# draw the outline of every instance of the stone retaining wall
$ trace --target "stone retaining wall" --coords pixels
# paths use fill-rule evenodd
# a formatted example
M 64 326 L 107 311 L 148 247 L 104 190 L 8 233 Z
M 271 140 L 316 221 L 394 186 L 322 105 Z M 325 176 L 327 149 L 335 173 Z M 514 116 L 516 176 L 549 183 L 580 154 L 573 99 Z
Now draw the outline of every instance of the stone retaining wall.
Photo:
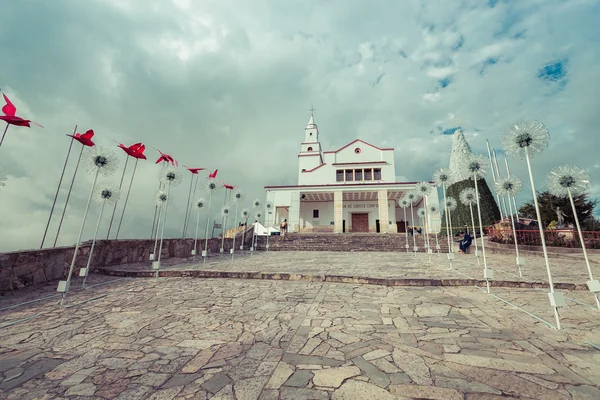
M 74 246 L 45 249 L 0 253 L 0 294 L 28 286 L 62 279 L 66 278 L 74 254 Z M 107 266 L 119 265 L 149 261 L 149 255 L 154 251 L 154 241 L 149 239 L 142 239 L 138 240 L 101 240 L 96 242 L 92 264 L 92 269 Z M 182 258 L 189 257 L 194 245 L 194 239 L 164 239 L 161 259 L 166 259 L 174 257 Z M 91 246 L 91 241 L 82 244 L 79 249 L 74 272 L 74 276 L 78 275 L 79 268 L 86 266 Z M 221 246 L 221 238 L 213 238 L 208 241 L 208 253 L 218 253 Z M 225 252 L 229 252 L 234 240 L 225 238 L 224 243 Z M 198 256 L 204 248 L 204 240 L 198 240 Z M 246 242 L 250 243 L 252 236 L 250 228 L 250 233 L 246 235 Z M 241 241 L 241 234 L 236 240 L 236 247 Z

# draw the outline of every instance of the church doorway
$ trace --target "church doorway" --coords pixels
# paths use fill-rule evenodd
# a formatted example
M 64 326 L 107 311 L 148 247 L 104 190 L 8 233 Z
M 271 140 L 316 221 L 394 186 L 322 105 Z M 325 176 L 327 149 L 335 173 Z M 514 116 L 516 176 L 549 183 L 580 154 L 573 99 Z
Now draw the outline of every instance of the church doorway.
M 396 222 L 397 226 L 397 232 L 400 233 L 405 233 L 406 231 L 406 222 L 402 220 Z
M 352 216 L 352 232 L 369 232 L 368 217 L 368 213 L 353 213 Z

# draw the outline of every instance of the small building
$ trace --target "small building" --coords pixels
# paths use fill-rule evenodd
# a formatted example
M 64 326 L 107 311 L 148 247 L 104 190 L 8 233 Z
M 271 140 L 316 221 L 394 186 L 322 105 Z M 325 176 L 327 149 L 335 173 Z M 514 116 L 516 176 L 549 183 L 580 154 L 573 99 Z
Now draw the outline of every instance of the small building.
M 420 219 L 417 215 L 417 209 L 424 206 L 424 199 L 413 205 L 413 217 L 409 206 L 404 219 L 404 210 L 398 206 L 398 201 L 406 193 L 415 189 L 417 182 L 395 182 L 396 174 L 394 152 L 394 148 L 381 148 L 359 139 L 353 141 L 333 151 L 323 151 L 319 139 L 319 131 L 312 115 L 306 127 L 298 156 L 298 184 L 293 186 L 266 186 L 266 200 L 273 206 L 264 218 L 266 226 L 279 226 L 283 220 L 288 219 L 288 232 L 332 232 L 336 233 L 353 232 L 373 232 L 388 233 L 405 232 L 406 226 L 422 226 Z M 439 213 L 431 216 L 429 224 L 432 233 L 439 232 L 441 226 Z M 434 205 L 439 208 L 437 188 L 431 183 L 434 189 L 427 199 L 428 206 Z

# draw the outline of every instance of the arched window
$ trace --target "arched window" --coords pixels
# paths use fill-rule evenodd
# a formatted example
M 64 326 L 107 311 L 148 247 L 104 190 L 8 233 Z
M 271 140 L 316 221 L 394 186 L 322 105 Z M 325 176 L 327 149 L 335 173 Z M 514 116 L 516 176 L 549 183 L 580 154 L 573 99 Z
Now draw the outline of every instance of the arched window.
M 307 150 L 307 151 L 311 152 L 309 151 L 313 151 L 313 148 L 312 147 L 308 147 Z

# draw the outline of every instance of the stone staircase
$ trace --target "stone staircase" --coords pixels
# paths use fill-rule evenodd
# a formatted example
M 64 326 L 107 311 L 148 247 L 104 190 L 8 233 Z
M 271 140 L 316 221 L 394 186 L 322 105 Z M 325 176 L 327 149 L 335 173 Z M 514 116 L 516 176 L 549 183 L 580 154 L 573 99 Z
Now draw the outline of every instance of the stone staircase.
M 339 251 L 344 252 L 359 251 L 388 252 L 405 252 L 405 234 L 353 233 L 336 234 L 330 233 L 287 233 L 284 238 L 277 236 L 271 236 L 269 239 L 269 250 L 274 251 Z M 425 252 L 425 236 L 416 235 L 416 242 L 420 252 Z M 448 246 L 446 237 L 441 235 L 438 237 L 440 248 L 440 252 L 447 252 Z M 266 243 L 266 237 L 258 237 L 257 250 L 264 250 Z M 430 235 L 430 244 L 434 252 L 437 252 L 435 235 Z M 409 236 L 409 251 L 413 251 L 413 238 Z

